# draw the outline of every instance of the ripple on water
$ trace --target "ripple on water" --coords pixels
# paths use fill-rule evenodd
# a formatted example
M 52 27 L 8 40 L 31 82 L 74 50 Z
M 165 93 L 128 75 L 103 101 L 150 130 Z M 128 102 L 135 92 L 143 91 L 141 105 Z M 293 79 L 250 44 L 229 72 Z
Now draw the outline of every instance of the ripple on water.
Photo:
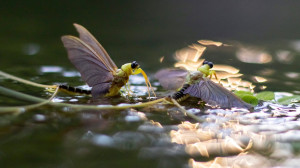
M 97 135 L 93 135 L 92 142 L 97 145 L 100 146 L 109 147 L 113 147 L 115 146 L 114 141 L 115 140 L 111 137 L 103 134 L 95 134 Z
M 34 115 L 34 120 L 38 122 L 42 122 L 46 121 L 46 116 L 42 114 L 38 114 Z
M 151 143 L 155 142 L 155 138 L 151 135 L 149 134 L 139 133 L 141 132 L 126 131 L 118 132 L 111 136 L 103 134 L 96 134 L 89 131 L 84 135 L 82 136 L 82 140 L 86 140 L 90 141 L 94 144 L 100 146 L 108 147 L 125 150 L 134 150 L 141 147 L 150 145 Z
M 40 68 L 40 72 L 43 73 L 58 73 L 63 71 L 63 68 L 58 66 L 41 66 Z
M 133 109 L 131 109 L 127 112 L 129 113 L 125 116 L 125 121 L 128 122 L 136 122 L 140 121 L 147 120 L 147 118 L 145 114 L 146 113 L 139 112 Z
M 61 74 L 65 77 L 80 77 L 81 76 L 79 72 L 75 71 L 65 71 Z

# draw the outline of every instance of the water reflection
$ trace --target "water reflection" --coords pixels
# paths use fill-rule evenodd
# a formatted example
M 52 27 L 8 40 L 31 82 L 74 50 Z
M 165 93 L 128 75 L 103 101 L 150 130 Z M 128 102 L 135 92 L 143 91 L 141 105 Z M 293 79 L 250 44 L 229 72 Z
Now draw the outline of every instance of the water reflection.
M 247 154 L 243 153 L 236 156 L 226 157 L 217 157 L 213 160 L 208 162 L 198 162 L 193 159 L 190 159 L 189 162 L 189 166 L 193 168 L 230 168 L 234 167 L 241 168 L 252 168 L 259 167 L 261 168 L 268 167 L 271 165 L 270 161 L 266 158 L 256 154 Z
M 237 58 L 242 62 L 249 63 L 264 64 L 268 63 L 272 61 L 272 56 L 270 54 L 265 51 L 260 49 L 252 48 L 250 48 L 242 47 L 238 49 L 236 53 Z
M 225 110 L 221 109 L 201 108 L 196 105 L 186 105 L 186 109 L 206 121 L 202 123 L 196 123 L 189 118 L 179 113 L 177 108 L 166 105 L 158 105 L 137 110 L 111 111 L 81 111 L 78 118 L 69 114 L 75 109 L 65 108 L 61 110 L 52 108 L 39 109 L 39 114 L 26 113 L 25 119 L 9 120 L 3 116 L 0 123 L 3 125 L 2 136 L 10 130 L 25 129 L 21 133 L 13 132 L 8 136 L 15 135 L 19 140 L 12 143 L 14 136 L 8 145 L 4 141 L 1 152 L 14 159 L 15 153 L 6 153 L 5 149 L 10 145 L 20 144 L 20 140 L 29 139 L 28 143 L 35 142 L 24 149 L 18 148 L 20 154 L 27 153 L 29 148 L 37 147 L 35 139 L 39 141 L 47 141 L 47 146 L 59 141 L 52 149 L 60 149 L 68 152 L 68 157 L 63 159 L 72 161 L 71 167 L 79 163 L 103 164 L 104 160 L 112 165 L 117 161 L 121 163 L 134 162 L 150 162 L 151 167 L 254 167 L 297 167 L 299 160 L 298 146 L 300 141 L 299 132 L 299 122 L 300 108 L 299 104 L 286 106 L 277 104 L 273 102 L 260 102 L 253 112 L 240 109 Z M 242 80 L 242 73 L 236 68 L 224 65 L 215 65 L 214 69 L 218 72 L 218 77 L 223 80 L 218 81 L 226 87 L 241 90 L 247 88 L 253 89 L 254 85 L 250 82 Z M 141 97 L 146 95 L 146 86 L 144 86 L 143 77 L 133 75 L 130 79 L 133 91 L 140 97 L 124 101 L 117 101 L 121 106 L 134 101 L 142 101 Z M 66 80 L 70 77 L 76 77 L 80 75 L 74 71 L 67 71 L 63 68 L 52 66 L 41 66 L 40 71 L 46 76 L 50 73 L 57 73 Z M 90 98 L 78 95 L 56 96 L 55 101 L 62 101 L 70 103 L 86 103 Z M 276 68 L 264 67 L 265 68 L 256 72 L 264 78 L 257 78 L 256 82 L 264 82 L 278 72 Z M 296 70 L 282 71 L 283 76 L 293 80 L 297 84 L 295 80 L 299 78 L 299 74 Z M 195 55 L 201 60 L 199 48 L 194 46 L 186 48 L 187 55 Z M 290 96 L 290 93 L 275 93 L 275 101 L 284 96 Z M 274 59 L 281 60 L 288 59 L 285 63 L 289 62 L 289 56 L 277 57 L 278 53 Z M 70 121 L 75 119 L 81 120 L 79 124 Z M 195 57 L 191 57 L 191 62 L 197 65 L 200 62 L 193 62 Z M 45 154 L 39 150 L 34 156 Z M 117 103 L 112 100 L 106 100 L 105 103 Z M 190 60 L 189 56 L 185 56 L 183 60 Z M 161 91 L 161 95 L 167 95 L 167 93 Z M 101 100 L 97 103 L 101 104 L 105 102 Z M 47 137 L 36 138 L 43 135 Z M 86 84 L 80 87 L 87 87 Z M 292 60 L 297 58 L 293 56 Z M 121 158 L 125 158 L 123 162 Z
M 37 54 L 40 50 L 40 45 L 35 43 L 29 43 L 23 46 L 23 53 L 27 55 L 33 55 Z
M 194 45 L 178 50 L 175 52 L 175 56 L 173 57 L 177 60 L 177 64 L 176 62 L 175 67 L 181 67 L 191 71 L 196 71 L 199 66 L 201 66 L 204 60 L 205 59 L 200 59 L 200 58 L 206 49 L 206 47 L 200 45 L 194 44 Z
M 296 79 L 300 77 L 300 73 L 296 72 L 286 72 L 285 75 L 286 76 L 289 78 Z
M 136 129 L 136 131 L 120 130 L 112 134 L 96 133 L 89 131 L 83 136 L 84 141 L 88 141 L 97 146 L 102 147 L 128 151 L 138 150 L 138 157 L 145 160 L 152 159 L 160 160 L 159 162 L 168 164 L 159 164 L 159 167 L 169 167 L 174 158 L 189 157 L 188 165 L 193 168 L 204 167 L 246 167 L 250 168 L 261 167 L 268 167 L 282 164 L 273 161 L 280 159 L 288 160 L 294 156 L 291 146 L 286 142 L 296 142 L 300 141 L 297 129 L 299 125 L 295 118 L 300 112 L 295 109 L 291 111 L 291 107 L 279 105 L 270 102 L 266 102 L 257 108 L 251 114 L 248 110 L 235 108 L 226 110 L 209 108 L 204 110 L 196 109 L 192 108 L 187 110 L 192 111 L 201 118 L 205 119 L 203 123 L 195 123 L 182 120 L 183 122 L 177 125 L 162 124 L 166 119 L 165 117 L 158 122 L 149 119 L 154 111 L 159 110 L 161 105 L 152 108 L 152 113 L 150 116 L 145 115 L 149 109 L 144 109 L 140 112 L 135 110 L 126 110 L 126 115 L 123 120 L 131 123 L 138 122 L 142 122 Z M 168 113 L 176 113 L 176 108 L 171 108 Z M 177 166 L 181 167 L 185 164 L 180 161 Z M 199 162 L 198 158 L 207 158 L 207 161 L 202 160 Z
M 289 64 L 293 62 L 292 61 L 294 60 L 294 54 L 291 53 L 291 51 L 285 50 L 280 50 L 276 52 L 276 56 L 277 60 L 281 63 Z
M 300 52 L 300 40 L 295 40 L 290 42 L 290 47 L 295 50 L 299 52 Z
M 145 114 L 141 112 L 139 112 L 133 109 L 131 109 L 128 113 L 128 115 L 126 115 L 125 120 L 127 122 L 136 122 L 140 121 L 147 120 L 147 118 Z
M 34 120 L 37 122 L 43 122 L 47 120 L 45 119 L 47 119 L 45 115 L 40 114 L 36 114 L 35 116 L 34 114 Z
M 254 76 L 253 78 L 256 82 L 261 83 L 265 82 L 268 80 L 266 78 L 258 76 Z
M 226 44 L 226 45 L 221 42 L 217 42 L 209 40 L 199 40 L 199 44 L 193 44 L 188 47 L 181 49 L 176 51 L 174 57 L 177 62 L 175 63 L 174 67 L 188 69 L 186 70 L 192 71 L 196 71 L 198 67 L 202 65 L 204 59 L 201 58 L 207 49 L 206 45 L 207 46 L 213 45 L 218 47 L 223 46 L 230 46 Z M 236 90 L 253 91 L 254 86 L 251 82 L 243 80 L 241 78 L 243 74 L 239 73 L 240 70 L 230 65 L 214 64 L 212 70 L 216 71 L 216 72 L 218 79 L 212 79 L 215 83 L 220 83 L 229 90 Z
M 199 43 L 206 46 L 213 45 L 219 47 L 223 45 L 228 46 L 230 45 L 224 44 L 221 42 L 209 40 L 198 40 L 198 44 Z
M 40 68 L 40 72 L 43 73 L 58 73 L 63 71 L 63 68 L 58 66 L 41 66 Z
M 297 129 L 299 125 L 297 121 L 293 121 L 296 114 L 290 111 L 290 107 L 283 106 L 269 103 L 268 106 L 277 110 L 272 110 L 270 114 L 263 112 L 263 108 L 265 111 L 267 106 L 252 113 L 245 111 L 243 112 L 238 109 L 234 110 L 238 113 L 230 111 L 218 109 L 211 109 L 209 113 L 206 114 L 206 123 L 196 123 L 184 122 L 178 125 L 178 130 L 173 130 L 170 132 L 171 142 L 184 145 L 186 153 L 190 155 L 189 166 L 194 168 L 207 167 L 246 167 L 250 168 L 261 167 L 269 167 L 273 165 L 280 164 L 271 160 L 269 156 L 274 159 L 287 159 L 287 160 L 293 156 L 290 144 L 286 142 L 300 142 L 300 137 Z M 276 111 L 282 111 L 285 109 L 288 110 L 290 114 L 285 114 L 284 118 L 279 119 Z M 195 160 L 200 157 L 210 158 L 209 161 L 197 161 Z
M 62 75 L 65 77 L 80 77 L 81 76 L 79 72 L 77 71 L 64 71 Z
M 275 74 L 276 70 L 267 68 L 264 69 L 257 72 L 263 76 L 270 76 L 274 74 Z
M 159 61 L 161 64 L 164 60 L 164 56 L 160 58 Z
M 213 70 L 220 71 L 228 72 L 230 74 L 237 74 L 240 70 L 234 67 L 227 65 L 216 64 L 215 66 L 214 64 Z

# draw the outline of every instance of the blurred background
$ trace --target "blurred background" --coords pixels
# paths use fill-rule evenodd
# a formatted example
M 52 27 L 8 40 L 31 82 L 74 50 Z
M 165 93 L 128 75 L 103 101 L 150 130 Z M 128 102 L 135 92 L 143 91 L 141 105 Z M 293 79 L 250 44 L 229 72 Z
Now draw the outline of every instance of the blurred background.
M 200 39 L 206 39 L 237 44 L 248 45 L 260 51 L 266 52 L 274 58 L 266 64 L 241 61 L 236 56 L 238 51 L 227 52 L 222 54 L 206 53 L 205 58 L 221 64 L 229 64 L 241 69 L 241 73 L 259 75 L 266 69 L 273 72 L 270 81 L 276 76 L 287 76 L 282 80 L 296 80 L 300 76 L 297 72 L 298 66 L 295 62 L 299 62 L 300 41 L 299 20 L 300 12 L 298 8 L 300 2 L 294 1 L 282 1 L 276 0 L 272 1 L 206 1 L 192 0 L 188 1 L 172 0 L 148 1 L 91 1 L 69 0 L 61 1 L 56 0 L 48 1 L 29 0 L 31 1 L 10 1 L 2 2 L 0 8 L 0 69 L 19 75 L 18 69 L 22 70 L 36 68 L 46 65 L 54 65 L 74 69 L 68 60 L 67 55 L 59 37 L 68 34 L 77 35 L 72 23 L 78 23 L 86 27 L 100 42 L 106 49 L 118 66 L 134 60 L 138 61 L 147 72 L 153 73 L 163 67 L 170 67 L 174 64 L 173 55 L 176 50 L 186 47 Z M 282 59 L 275 60 L 275 56 L 283 53 L 289 60 L 282 64 Z M 159 58 L 165 56 L 164 65 L 159 65 Z M 280 74 L 283 70 L 293 73 L 288 75 Z M 271 90 L 275 88 L 270 83 Z M 291 91 L 296 90 L 295 86 Z
M 0 63 L 1 69 L 27 65 L 33 66 L 46 64 L 72 67 L 66 57 L 66 53 L 60 40 L 61 36 L 67 34 L 78 35 L 71 23 L 79 23 L 86 27 L 104 46 L 118 66 L 126 62 L 134 60 L 140 61 L 147 70 L 159 65 L 153 60 L 157 60 L 162 56 L 170 57 L 176 50 L 196 42 L 200 39 L 207 39 L 219 41 L 227 41 L 231 40 L 254 44 L 259 46 L 264 44 L 268 45 L 283 40 L 297 40 L 300 36 L 299 8 L 300 2 L 294 1 L 281 1 L 277 0 L 272 1 L 205 1 L 193 0 L 189 1 L 171 0 L 149 1 L 91 1 L 69 0 L 61 1 L 56 0 L 48 1 L 29 0 L 31 1 L 11 1 L 1 2 L 0 11 L 0 22 L 1 26 L 0 37 Z

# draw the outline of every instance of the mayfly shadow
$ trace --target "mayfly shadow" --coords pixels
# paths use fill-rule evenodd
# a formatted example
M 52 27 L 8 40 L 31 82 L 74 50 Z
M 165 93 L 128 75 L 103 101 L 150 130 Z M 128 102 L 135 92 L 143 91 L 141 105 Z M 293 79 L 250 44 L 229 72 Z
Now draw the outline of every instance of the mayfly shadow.
M 130 75 L 135 75 L 141 73 L 145 80 L 148 90 L 149 98 L 150 95 L 149 86 L 155 96 L 155 94 L 145 72 L 141 69 L 139 64 L 135 61 L 122 65 L 119 70 L 106 51 L 103 47 L 89 31 L 82 26 L 78 24 L 74 24 L 75 27 L 79 34 L 79 38 L 71 35 L 62 36 L 62 41 L 68 53 L 68 58 L 77 69 L 80 73 L 82 78 L 92 89 L 91 91 L 93 98 L 96 98 L 102 96 L 110 97 L 119 95 L 121 87 L 127 84 Z M 84 91 L 63 85 L 61 85 L 60 88 L 82 93 L 90 93 Z M 129 89 L 127 86 L 127 90 L 129 93 Z
M 225 88 L 221 85 L 212 81 L 211 78 L 213 76 L 217 77 L 214 71 L 210 70 L 213 66 L 213 62 L 204 61 L 202 66 L 201 66 L 195 71 L 190 71 L 183 69 L 164 69 L 157 72 L 155 76 L 159 81 L 163 88 L 170 90 L 180 90 L 171 95 L 171 97 L 179 102 L 186 99 L 190 96 L 199 98 L 203 101 L 210 105 L 214 106 L 218 106 L 222 108 L 230 108 L 234 107 L 251 109 L 252 107 L 251 105 L 245 102 L 239 98 L 230 91 Z

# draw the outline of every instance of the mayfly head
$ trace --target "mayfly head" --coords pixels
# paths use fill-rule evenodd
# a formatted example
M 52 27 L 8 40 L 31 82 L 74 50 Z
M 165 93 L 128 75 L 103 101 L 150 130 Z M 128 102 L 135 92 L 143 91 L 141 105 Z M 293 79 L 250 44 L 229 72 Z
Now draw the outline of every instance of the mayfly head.
M 213 69 L 213 63 L 208 61 L 204 61 L 202 65 L 208 65 L 210 70 L 212 67 Z
M 203 73 L 204 78 L 205 77 L 208 77 L 209 75 L 210 78 L 214 75 L 217 80 L 216 72 L 214 70 L 210 70 L 213 68 L 213 63 L 208 61 L 204 61 L 202 65 L 203 66 L 201 66 L 196 70 L 198 71 L 202 73 Z
M 139 64 L 135 61 L 134 61 L 131 63 L 131 67 L 134 71 L 134 69 L 139 68 Z
M 145 72 L 141 69 L 139 64 L 135 61 L 132 61 L 134 62 L 128 64 L 128 65 L 130 64 L 130 67 L 131 71 L 130 69 L 131 74 L 129 75 L 136 75 L 141 73 L 143 76 L 145 80 L 145 84 L 146 83 L 149 96 L 150 98 L 150 90 L 151 89 L 152 92 L 155 97 L 156 97 L 156 94 L 155 94 L 150 82 L 149 81 L 147 76 Z M 126 69 L 125 66 L 123 70 L 127 70 L 128 69 L 126 65 Z M 150 88 L 149 90 L 149 86 Z

